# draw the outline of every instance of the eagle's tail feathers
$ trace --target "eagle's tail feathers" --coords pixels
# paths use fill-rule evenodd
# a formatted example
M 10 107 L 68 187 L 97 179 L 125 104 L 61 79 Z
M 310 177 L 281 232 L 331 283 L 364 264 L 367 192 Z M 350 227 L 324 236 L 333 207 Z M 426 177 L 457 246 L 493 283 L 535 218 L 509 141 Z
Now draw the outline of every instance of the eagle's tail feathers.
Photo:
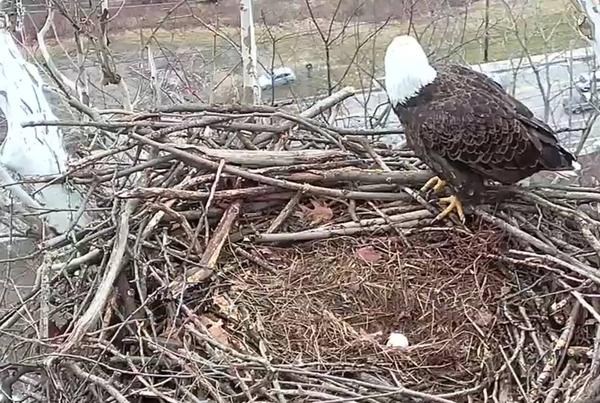
M 576 157 L 559 145 L 554 145 L 544 144 L 542 148 L 541 159 L 542 164 L 545 170 L 556 171 L 578 171 L 581 169 L 581 165 L 576 162 Z

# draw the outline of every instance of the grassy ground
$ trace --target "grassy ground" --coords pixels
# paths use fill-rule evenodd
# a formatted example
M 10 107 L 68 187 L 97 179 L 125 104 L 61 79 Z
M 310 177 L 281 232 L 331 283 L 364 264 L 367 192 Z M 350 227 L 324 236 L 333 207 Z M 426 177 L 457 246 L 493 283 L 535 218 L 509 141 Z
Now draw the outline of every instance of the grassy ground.
M 490 34 L 489 61 L 524 56 L 525 52 L 536 54 L 582 46 L 584 42 L 574 28 L 575 19 L 568 0 L 538 0 L 518 1 L 519 5 L 509 8 L 502 1 L 492 0 L 490 11 Z M 273 61 L 275 66 L 284 65 L 294 68 L 298 77 L 296 84 L 290 89 L 278 90 L 277 97 L 295 95 L 301 97 L 327 91 L 327 71 L 324 45 L 310 21 L 296 22 L 274 28 L 270 32 L 276 39 L 275 50 L 268 31 L 261 24 L 257 24 L 258 51 L 260 63 L 268 69 Z M 409 29 L 408 24 L 393 21 L 384 27 L 374 24 L 353 25 L 347 28 L 344 34 L 330 46 L 330 63 L 333 84 L 361 86 L 369 86 L 373 72 L 380 77 L 386 45 L 395 35 L 407 33 Z M 449 17 L 447 11 L 439 11 L 440 15 L 447 15 L 432 23 L 431 19 L 419 18 L 414 24 L 414 30 L 421 38 L 421 42 L 437 57 L 448 57 L 471 63 L 483 62 L 483 41 L 484 1 L 479 1 L 466 10 L 452 9 L 453 15 Z M 185 64 L 195 60 L 193 69 L 206 80 L 216 83 L 232 71 L 239 73 L 239 55 L 229 40 L 216 36 L 207 29 L 187 28 L 179 31 L 158 31 L 155 35 L 156 42 L 169 51 L 157 57 L 166 60 L 176 55 Z M 140 33 L 131 31 L 112 35 L 111 48 L 121 63 L 129 64 L 140 60 Z M 239 31 L 235 29 L 225 29 L 220 31 L 235 43 L 239 43 Z M 234 81 L 225 81 L 220 89 L 226 97 L 231 96 L 226 88 L 237 85 Z M 381 30 L 357 52 L 357 45 L 377 29 Z M 53 52 L 60 61 L 62 50 L 55 48 Z M 313 67 L 310 75 L 305 66 L 310 62 Z M 336 25 L 335 29 L 338 33 L 343 28 Z M 213 62 L 217 69 L 213 76 Z M 321 25 L 327 27 L 327 21 L 323 21 Z M 352 68 L 346 68 L 353 61 Z

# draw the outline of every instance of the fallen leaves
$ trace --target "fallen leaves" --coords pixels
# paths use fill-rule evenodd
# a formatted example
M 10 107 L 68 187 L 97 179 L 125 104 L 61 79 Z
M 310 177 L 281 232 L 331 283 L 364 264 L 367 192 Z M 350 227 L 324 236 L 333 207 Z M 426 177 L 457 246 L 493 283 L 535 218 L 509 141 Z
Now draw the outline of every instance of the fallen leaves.
M 495 318 L 493 314 L 488 311 L 488 310 L 484 308 L 480 310 L 479 310 L 476 315 L 474 320 L 475 324 L 476 324 L 481 327 L 487 327 L 491 325 L 494 321 Z
M 213 296 L 213 303 L 215 308 L 217 308 L 222 315 L 233 320 L 239 320 L 239 314 L 235 305 L 229 298 L 222 294 L 218 294 Z
M 368 333 L 363 329 L 361 328 L 359 332 L 360 335 L 359 340 L 373 343 L 378 344 L 380 343 L 380 340 L 383 335 L 383 333 L 381 330 L 373 333 Z
M 360 248 L 356 250 L 356 255 L 361 259 L 367 263 L 375 263 L 379 261 L 383 258 L 381 254 L 375 250 L 372 246 L 366 246 Z
M 216 341 L 224 345 L 229 346 L 230 344 L 229 335 L 227 331 L 223 327 L 223 322 L 221 319 L 215 320 L 217 321 L 211 319 L 206 316 L 200 316 L 200 322 L 205 326 L 207 331 L 212 338 Z
M 305 218 L 309 220 L 312 225 L 320 224 L 330 222 L 333 218 L 333 212 L 331 208 L 326 205 L 319 202 L 315 200 L 311 200 L 311 204 L 314 205 L 312 209 L 308 207 L 301 205 L 299 206 Z

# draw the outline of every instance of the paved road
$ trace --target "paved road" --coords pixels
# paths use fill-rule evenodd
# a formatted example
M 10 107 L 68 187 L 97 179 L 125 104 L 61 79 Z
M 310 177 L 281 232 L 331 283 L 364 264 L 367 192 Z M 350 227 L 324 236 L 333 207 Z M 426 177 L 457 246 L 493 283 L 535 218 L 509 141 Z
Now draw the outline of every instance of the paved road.
M 562 101 L 564 97 L 569 97 L 570 91 L 576 91 L 573 87 L 573 83 L 582 75 L 589 76 L 591 69 L 591 60 L 561 61 L 557 63 L 544 64 L 537 67 L 538 75 L 529 67 L 519 70 L 515 77 L 514 72 L 506 69 L 497 70 L 482 68 L 484 72 L 493 78 L 509 91 L 514 87 L 514 96 L 531 109 L 536 116 L 543 119 L 547 117 L 547 122 L 553 127 L 558 129 L 583 127 L 590 118 L 590 113 L 579 114 L 569 113 L 563 108 Z M 386 95 L 382 90 L 368 94 L 362 94 L 347 101 L 348 114 L 351 118 L 352 126 L 364 126 L 364 106 L 366 105 L 371 115 L 381 116 L 387 101 Z M 579 132 L 561 133 L 561 140 L 567 147 L 572 148 L 576 147 L 580 134 Z M 398 124 L 397 118 L 391 112 L 386 126 L 391 127 Z M 537 76 L 540 80 L 548 101 L 547 109 Z M 388 137 L 387 141 L 393 144 L 400 142 L 402 139 Z
M 590 118 L 590 112 L 582 115 L 565 112 L 561 102 L 562 98 L 569 95 L 569 90 L 581 74 L 589 76 L 591 63 L 588 49 L 576 49 L 572 54 L 559 53 L 547 55 L 534 56 L 541 83 L 549 103 L 547 108 L 534 70 L 526 66 L 520 68 L 515 76 L 512 66 L 519 65 L 519 61 L 500 61 L 474 67 L 488 74 L 510 91 L 513 87 L 515 96 L 525 104 L 539 117 L 546 120 L 553 128 L 577 128 L 584 127 Z M 387 98 L 383 91 L 376 91 L 369 94 L 360 94 L 346 102 L 347 114 L 344 118 L 346 126 L 350 116 L 349 125 L 355 127 L 365 127 L 365 119 L 376 120 L 385 109 Z M 301 97 L 317 90 L 308 83 L 319 84 L 317 77 L 298 79 L 298 85 L 293 88 L 293 95 Z M 561 134 L 561 141 L 573 150 L 578 143 L 580 132 L 569 132 Z M 172 68 L 166 59 L 156 59 L 158 71 L 165 72 Z M 280 100 L 290 97 L 290 88 L 276 88 L 276 98 Z M 95 65 L 87 70 L 95 82 L 100 81 L 100 71 Z M 396 116 L 392 112 L 387 121 L 387 127 L 398 124 Z M 387 136 L 386 141 L 395 145 L 404 139 Z M 600 146 L 600 131 L 597 141 L 587 141 L 590 147 Z M 138 76 L 128 78 L 132 84 Z M 128 71 L 128 67 L 122 65 L 122 72 Z M 263 92 L 269 99 L 269 91 Z M 365 104 L 368 112 L 365 117 Z M 522 61 L 521 66 L 527 64 Z

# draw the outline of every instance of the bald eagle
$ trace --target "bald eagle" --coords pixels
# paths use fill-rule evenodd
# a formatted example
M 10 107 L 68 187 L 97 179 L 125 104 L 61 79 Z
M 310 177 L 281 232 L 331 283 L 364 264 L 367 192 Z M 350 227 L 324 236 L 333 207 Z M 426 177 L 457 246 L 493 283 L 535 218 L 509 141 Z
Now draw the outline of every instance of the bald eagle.
M 484 74 L 460 65 L 450 64 L 439 66 L 430 64 L 424 50 L 414 37 L 404 35 L 394 38 L 387 48 L 385 59 L 385 86 L 389 101 L 404 128 L 408 145 L 427 166 L 437 175 L 429 180 L 421 190 L 425 191 L 432 189 L 439 193 L 448 183 L 455 194 L 438 200 L 449 206 L 435 218 L 440 219 L 455 211 L 464 223 L 463 200 L 479 201 L 486 181 L 493 180 L 509 186 L 542 170 L 558 171 L 575 169 L 575 157 L 560 145 L 553 130 L 541 120 L 537 119 L 527 107 L 505 92 L 499 84 Z

